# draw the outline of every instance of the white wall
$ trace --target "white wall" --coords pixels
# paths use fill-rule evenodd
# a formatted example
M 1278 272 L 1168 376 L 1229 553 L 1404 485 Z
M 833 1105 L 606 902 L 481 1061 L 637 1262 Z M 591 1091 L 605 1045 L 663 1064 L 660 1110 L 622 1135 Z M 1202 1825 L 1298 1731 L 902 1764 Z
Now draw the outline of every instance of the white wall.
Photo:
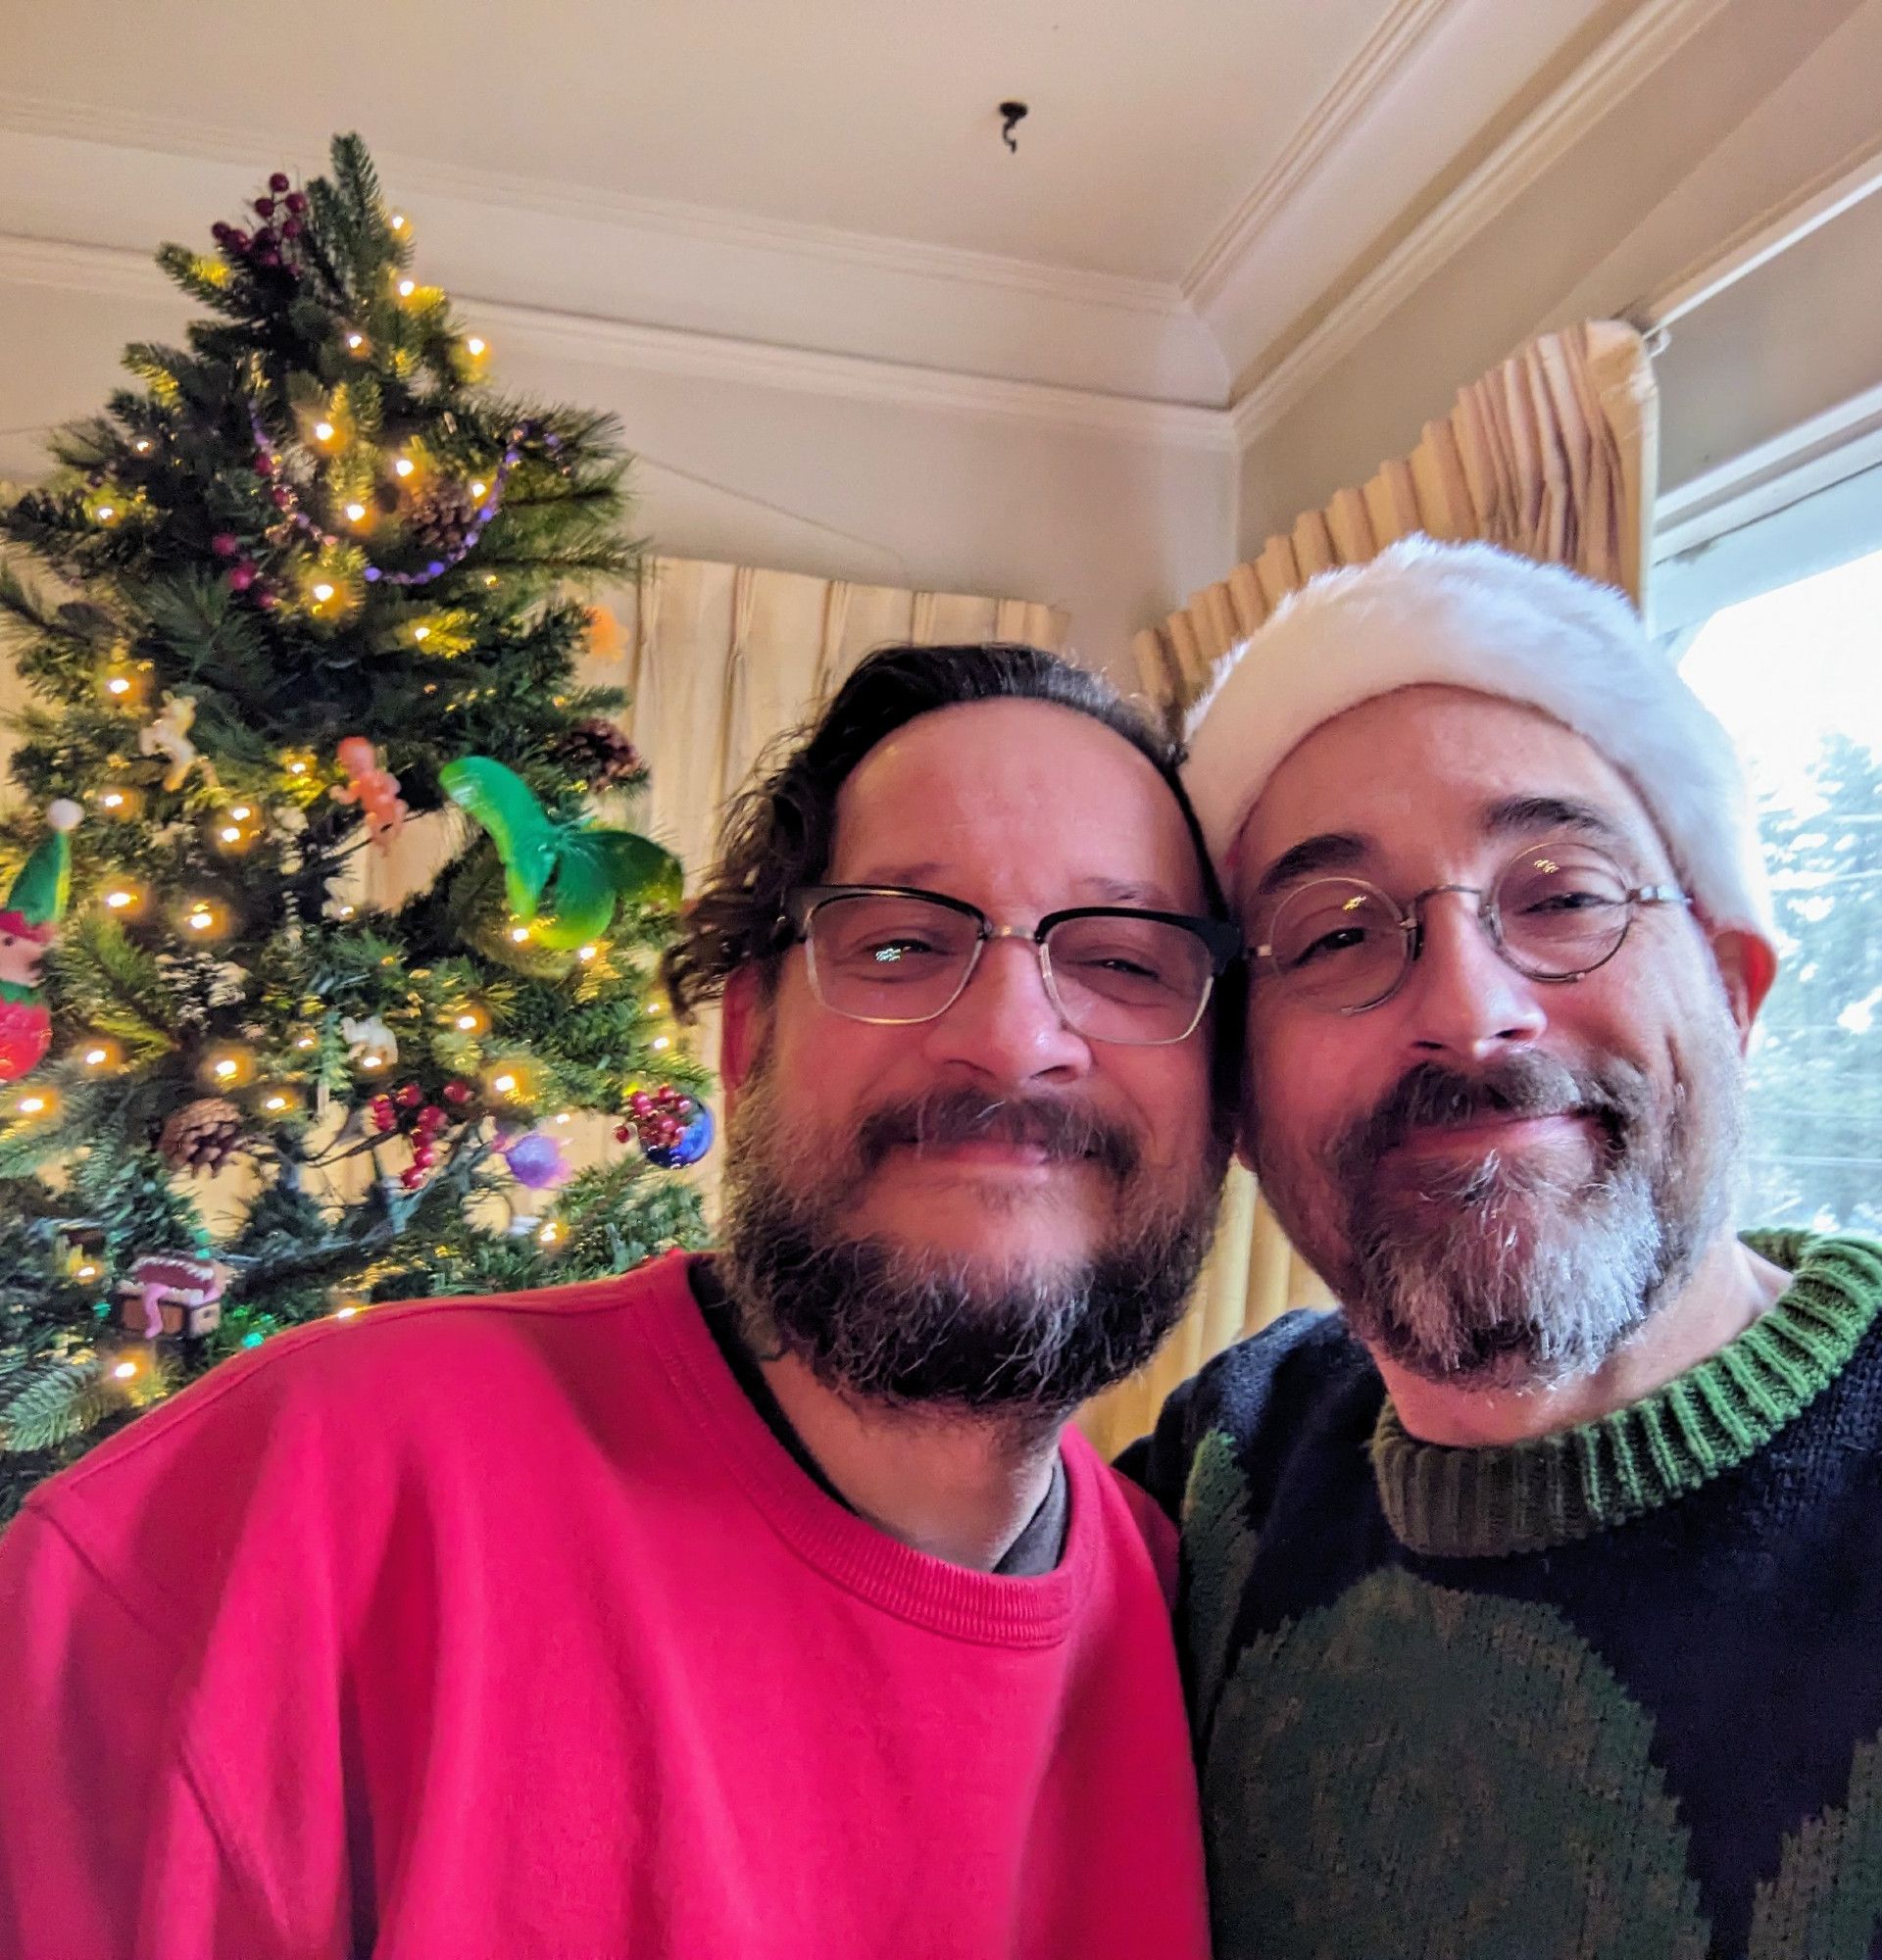
M 871 383 L 867 368 L 810 369 L 811 386 L 729 375 L 681 371 L 626 329 L 492 307 L 496 374 L 508 387 L 617 412 L 641 462 L 639 525 L 662 551 L 914 587 L 1039 600 L 1070 611 L 1074 649 L 1133 686 L 1129 635 L 1218 571 L 1233 551 L 1232 466 L 1221 433 L 1180 411 L 1130 416 L 1109 428 L 1081 403 L 1057 416 L 1050 391 L 968 390 L 994 406 L 926 404 L 917 390 Z M 0 251 L 0 476 L 21 480 L 40 472 L 45 426 L 101 407 L 126 340 L 176 338 L 188 311 L 137 258 L 97 249 L 19 245 Z

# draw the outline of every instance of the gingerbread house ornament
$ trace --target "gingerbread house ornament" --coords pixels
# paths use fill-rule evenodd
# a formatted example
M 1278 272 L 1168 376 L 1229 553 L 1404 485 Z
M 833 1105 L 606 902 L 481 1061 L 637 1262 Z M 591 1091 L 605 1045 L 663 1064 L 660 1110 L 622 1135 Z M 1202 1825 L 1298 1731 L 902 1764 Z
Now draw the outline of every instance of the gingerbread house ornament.
M 123 1325 L 153 1340 L 163 1335 L 203 1336 L 221 1325 L 222 1299 L 229 1269 L 219 1262 L 178 1253 L 145 1255 L 137 1259 L 117 1290 L 126 1298 L 122 1312 Z

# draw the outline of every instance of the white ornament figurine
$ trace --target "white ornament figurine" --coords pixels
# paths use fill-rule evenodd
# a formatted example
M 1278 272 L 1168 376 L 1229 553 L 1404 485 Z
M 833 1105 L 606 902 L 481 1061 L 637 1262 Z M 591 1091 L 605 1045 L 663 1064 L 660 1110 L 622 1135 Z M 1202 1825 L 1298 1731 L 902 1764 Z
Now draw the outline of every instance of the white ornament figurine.
M 382 1020 L 374 1016 L 367 1019 L 342 1018 L 341 1029 L 348 1046 L 348 1059 L 355 1064 L 367 1065 L 371 1056 L 372 1066 L 379 1068 L 389 1067 L 398 1060 L 398 1045 L 395 1036 Z
M 207 782 L 215 783 L 215 770 L 200 756 L 188 733 L 195 716 L 195 699 L 187 695 L 178 696 L 166 692 L 162 711 L 138 733 L 138 749 L 141 756 L 165 755 L 171 762 L 163 781 L 164 790 L 173 793 L 182 787 L 192 767 L 200 763 Z

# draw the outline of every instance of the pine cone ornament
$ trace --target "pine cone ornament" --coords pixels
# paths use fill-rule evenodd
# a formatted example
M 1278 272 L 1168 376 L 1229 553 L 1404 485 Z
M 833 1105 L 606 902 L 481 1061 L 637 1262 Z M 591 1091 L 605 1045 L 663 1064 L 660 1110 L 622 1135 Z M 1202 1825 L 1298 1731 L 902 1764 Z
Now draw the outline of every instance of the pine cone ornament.
M 475 520 L 480 504 L 468 485 L 440 477 L 427 487 L 415 505 L 407 526 L 407 537 L 414 548 L 439 557 L 457 551 Z
M 579 722 L 555 742 L 555 759 L 593 793 L 643 782 L 648 770 L 634 746 L 614 723 L 600 716 Z
M 158 1152 L 173 1171 L 215 1171 L 224 1164 L 240 1140 L 243 1124 L 242 1110 L 223 1098 L 198 1098 L 175 1111 L 167 1121 L 158 1140 Z

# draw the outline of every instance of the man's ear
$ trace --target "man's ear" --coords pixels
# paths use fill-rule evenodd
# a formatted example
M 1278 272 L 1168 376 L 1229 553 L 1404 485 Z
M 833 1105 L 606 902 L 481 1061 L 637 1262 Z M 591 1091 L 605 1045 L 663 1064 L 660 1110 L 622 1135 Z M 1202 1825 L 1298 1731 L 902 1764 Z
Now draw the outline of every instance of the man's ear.
M 720 1052 L 719 1072 L 725 1109 L 729 1117 L 751 1073 L 765 1036 L 769 1004 L 757 965 L 749 963 L 737 967 L 726 980 L 720 1000 Z
M 1753 1023 L 1776 976 L 1778 961 L 1774 947 L 1759 934 L 1737 928 L 1712 931 L 1709 935 L 1710 947 L 1740 1037 L 1741 1049 L 1748 1042 Z

